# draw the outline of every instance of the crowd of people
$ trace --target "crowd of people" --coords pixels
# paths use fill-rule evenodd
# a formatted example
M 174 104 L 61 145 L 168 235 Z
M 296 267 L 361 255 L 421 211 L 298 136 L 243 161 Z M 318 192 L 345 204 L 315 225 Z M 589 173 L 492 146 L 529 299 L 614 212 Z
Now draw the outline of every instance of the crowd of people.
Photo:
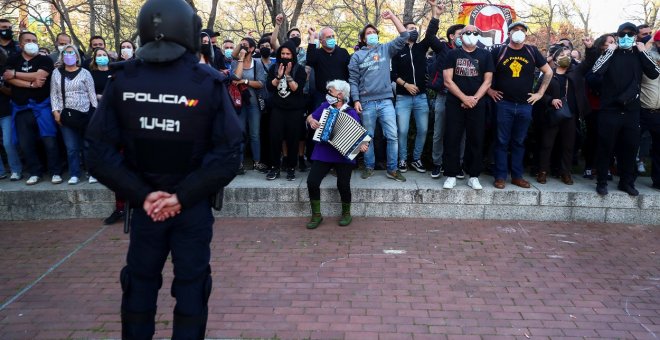
M 502 190 L 508 182 L 527 189 L 531 185 L 524 177 L 526 166 L 539 184 L 545 184 L 554 175 L 567 185 L 573 185 L 573 169 L 582 154 L 584 161 L 583 177 L 596 180 L 597 194 L 605 195 L 614 171 L 620 178 L 617 188 L 633 196 L 639 195 L 634 181 L 644 166 L 639 154 L 642 132 L 651 134 L 652 187 L 660 190 L 660 31 L 653 35 L 648 25 L 621 24 L 615 33 L 583 39 L 584 51 L 578 51 L 567 38 L 542 50 L 525 42 L 530 28 L 523 22 L 510 23 L 505 44 L 484 47 L 482 33 L 476 26 L 452 25 L 441 38 L 437 34 L 443 7 L 431 0 L 431 19 L 422 39 L 416 22 L 401 22 L 392 12 L 384 11 L 381 18 L 391 21 L 399 35 L 391 41 L 382 41 L 378 26 L 365 25 L 352 52 L 338 45 L 335 31 L 329 27 L 307 29 L 307 45 L 303 45 L 303 32 L 295 27 L 289 30 L 283 43 L 277 40 L 284 17 L 278 14 L 274 31 L 257 38 L 249 35 L 237 42 L 217 39 L 221 33 L 206 29 L 201 32 L 198 60 L 222 74 L 244 132 L 243 154 L 253 161 L 249 166 L 242 157 L 239 175 L 250 169 L 262 172 L 267 180 L 276 180 L 284 170 L 289 181 L 312 166 L 308 181 L 313 213 L 318 215 L 308 227 L 320 224 L 318 184 L 330 172 L 336 175 L 343 202 L 350 213 L 350 174 L 357 164 L 311 140 L 323 110 L 340 109 L 361 123 L 374 140 L 364 151 L 360 178 L 367 180 L 382 166 L 387 178 L 403 183 L 405 171 L 430 172 L 431 178 L 445 177 L 443 188 L 452 190 L 467 174 L 467 186 L 481 190 L 480 174 L 489 169 L 495 187 Z M 0 118 L 6 162 L 0 162 L 0 177 L 35 185 L 47 174 L 53 184 L 63 183 L 64 168 L 68 168 L 68 184 L 74 185 L 85 179 L 84 140 L 85 124 L 98 105 L 116 63 L 135 59 L 140 53 L 134 41 L 121 41 L 119 54 L 107 49 L 103 36 L 89 38 L 89 55 L 82 54 L 65 32 L 57 36 L 53 53 L 37 44 L 37 34 L 23 30 L 15 41 L 12 21 L 0 19 L 3 86 L 0 90 Z M 120 200 L 109 222 L 117 221 L 124 210 Z M 423 156 L 427 141 L 431 146 L 431 156 Z M 411 119 L 416 129 L 409 143 Z

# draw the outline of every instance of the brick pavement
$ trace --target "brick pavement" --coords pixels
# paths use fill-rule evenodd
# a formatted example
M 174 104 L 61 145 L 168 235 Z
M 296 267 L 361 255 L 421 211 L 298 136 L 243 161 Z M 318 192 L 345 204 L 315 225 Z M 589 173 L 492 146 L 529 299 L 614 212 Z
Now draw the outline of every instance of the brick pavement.
M 211 298 L 207 338 L 346 339 L 554 339 L 613 338 L 657 339 L 660 333 L 660 230 L 657 226 L 561 223 L 514 221 L 477 221 L 421 219 L 355 219 L 350 228 L 337 228 L 335 218 L 327 218 L 317 231 L 304 230 L 304 218 L 278 219 L 223 219 L 216 222 L 212 253 L 214 288 Z M 97 220 L 0 222 L 0 307 L 0 339 L 101 339 L 120 338 L 118 273 L 124 261 L 128 242 L 119 225 L 103 228 Z M 172 267 L 168 263 L 160 296 L 156 338 L 168 338 L 171 332 L 173 300 L 169 295 Z M 42 276 L 40 280 L 8 306 L 8 300 Z

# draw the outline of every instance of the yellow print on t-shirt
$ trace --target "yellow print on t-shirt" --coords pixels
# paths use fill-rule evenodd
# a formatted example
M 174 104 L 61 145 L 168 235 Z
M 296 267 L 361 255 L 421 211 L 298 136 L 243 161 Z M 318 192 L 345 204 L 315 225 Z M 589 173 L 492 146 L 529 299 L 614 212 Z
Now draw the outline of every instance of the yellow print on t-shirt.
M 512 77 L 514 78 L 518 78 L 520 77 L 520 73 L 522 70 L 523 66 L 517 61 L 515 61 L 511 63 L 509 67 L 512 71 Z

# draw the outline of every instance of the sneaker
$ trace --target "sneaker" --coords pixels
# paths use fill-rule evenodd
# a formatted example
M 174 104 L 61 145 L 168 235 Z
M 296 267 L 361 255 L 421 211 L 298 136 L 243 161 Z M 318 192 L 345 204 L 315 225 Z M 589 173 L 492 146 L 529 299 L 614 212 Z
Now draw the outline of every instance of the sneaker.
M 417 172 L 421 173 L 425 173 L 426 171 L 421 160 L 417 160 L 413 162 L 412 161 L 411 165 Z
M 266 179 L 269 180 L 273 180 L 280 177 L 280 172 L 279 168 L 271 168 L 266 176 Z
M 608 181 L 612 181 L 613 180 L 613 176 L 611 171 L 609 170 L 608 169 L 607 179 Z
M 361 177 L 363 179 L 367 179 L 372 176 L 374 175 L 374 170 L 370 168 L 365 167 L 362 172 Z
M 598 195 L 603 196 L 608 195 L 608 191 L 607 184 L 597 184 L 596 190 Z
M 299 167 L 299 171 L 302 172 L 306 172 L 308 169 L 306 161 L 304 156 L 299 156 L 298 159 Z M 294 176 L 295 178 L 295 175 Z
M 389 178 L 399 182 L 405 182 L 406 180 L 406 179 L 401 173 L 399 170 L 395 170 L 397 171 L 390 173 L 389 171 L 387 172 L 386 173 L 387 178 Z
M 239 168 L 237 172 L 237 175 L 245 175 L 246 173 L 246 172 L 242 163 L 241 163 Z
M 0 174 L 0 180 L 9 177 L 9 174 L 7 173 L 4 173 Z
M 464 179 L 465 177 L 464 171 L 461 169 L 456 176 L 457 179 Z
M 402 173 L 403 173 L 407 172 L 408 168 L 407 166 L 407 162 L 404 160 L 400 160 L 398 164 L 398 170 Z
M 619 184 L 618 187 L 618 189 L 625 192 L 631 196 L 638 196 L 639 194 L 638 190 L 635 189 L 634 186 L 626 184 Z
M 441 166 L 435 165 L 434 166 L 431 175 L 432 178 L 437 179 L 441 177 L 442 175 Z
M 10 177 L 10 181 L 18 181 L 22 179 L 22 175 L 19 173 L 13 172 Z
M 456 177 L 447 177 L 447 178 L 444 183 L 443 186 L 444 189 L 453 189 L 456 185 Z
M 253 164 L 253 168 L 254 170 L 264 174 L 268 172 L 268 168 L 264 163 L 258 162 L 254 162 Z
M 53 175 L 51 181 L 52 184 L 59 184 L 63 182 L 63 180 L 60 175 Z
M 583 178 L 592 180 L 594 179 L 594 175 L 592 170 L 590 169 L 585 169 L 583 173 Z
M 103 221 L 104 225 L 110 225 L 115 223 L 124 218 L 125 214 L 124 211 L 116 210 L 112 212 L 112 214 Z
M 89 176 L 88 180 L 89 184 L 93 184 L 98 183 L 98 181 L 95 177 L 91 176 Z
M 475 190 L 482 190 L 483 188 L 480 183 L 478 179 L 478 177 L 471 177 L 468 181 L 468 186 L 474 189 Z
M 291 169 L 287 169 L 287 175 L 286 179 L 289 181 L 292 181 L 296 179 L 295 172 L 295 168 L 289 168 Z
M 30 176 L 26 182 L 26 185 L 32 185 L 36 184 L 40 181 L 40 177 L 38 176 Z
M 644 174 L 646 171 L 644 162 L 641 161 L 637 163 L 637 172 L 640 174 Z
M 75 185 L 79 183 L 80 181 L 78 177 L 77 176 L 73 176 L 68 180 L 68 184 L 71 185 Z

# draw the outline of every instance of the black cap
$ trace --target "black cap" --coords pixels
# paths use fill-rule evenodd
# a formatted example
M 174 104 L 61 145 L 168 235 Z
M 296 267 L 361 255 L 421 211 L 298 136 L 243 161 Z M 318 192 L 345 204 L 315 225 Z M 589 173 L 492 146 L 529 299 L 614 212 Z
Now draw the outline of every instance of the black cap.
M 220 36 L 220 34 L 219 32 L 215 32 L 211 29 L 204 29 L 200 31 L 206 34 L 210 37 L 216 37 Z
M 511 23 L 508 27 L 509 32 L 510 31 L 515 27 L 522 27 L 526 30 L 524 31 L 529 31 L 529 29 L 527 25 L 524 22 L 520 21 L 519 21 Z
M 639 32 L 637 26 L 632 23 L 628 22 L 625 22 L 618 27 L 617 33 L 619 33 L 626 29 L 628 29 L 636 34 Z

